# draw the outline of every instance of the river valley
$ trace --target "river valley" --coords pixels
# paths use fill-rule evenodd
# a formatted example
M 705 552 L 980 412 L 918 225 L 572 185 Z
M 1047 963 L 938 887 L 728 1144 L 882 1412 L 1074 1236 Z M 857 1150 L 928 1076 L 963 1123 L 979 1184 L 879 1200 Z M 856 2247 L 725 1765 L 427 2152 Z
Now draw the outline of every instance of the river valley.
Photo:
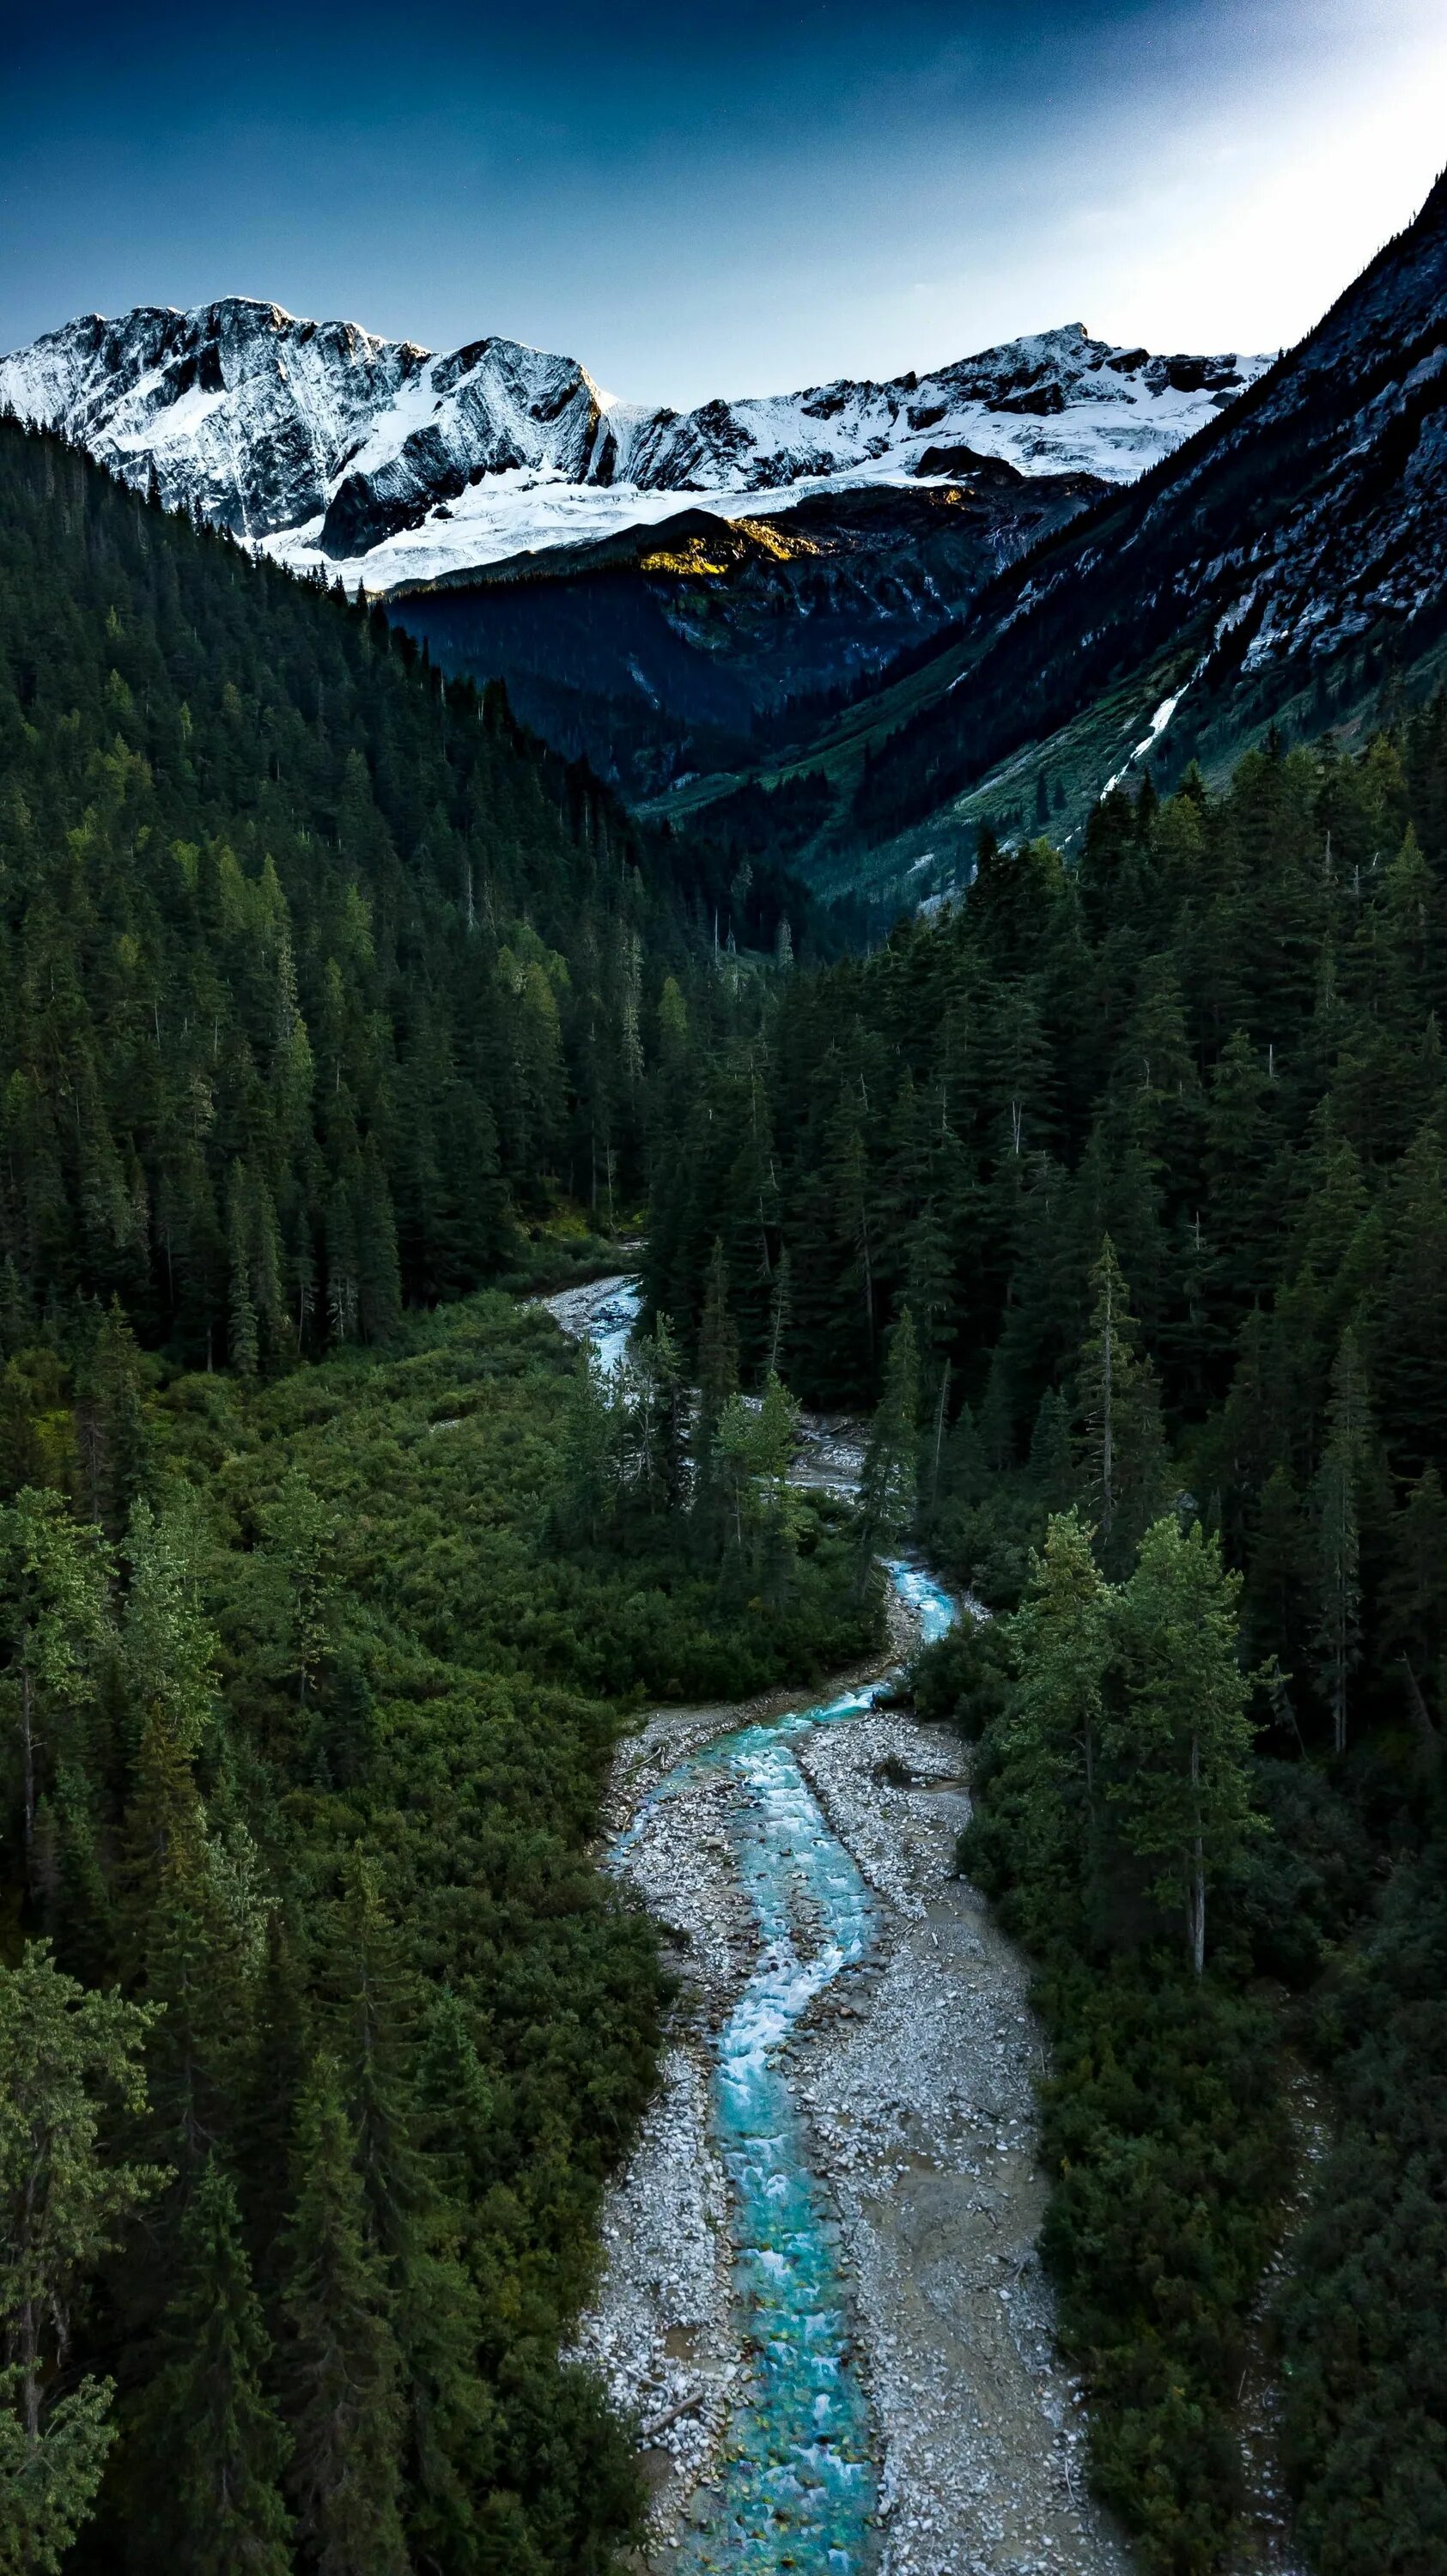
M 1035 2251 L 1046 2191 L 1035 2156 L 1033 2083 L 1042 2061 L 1025 1966 L 953 1863 L 969 1800 L 956 1739 L 889 1705 L 883 1672 L 850 1674 L 817 1700 L 658 1712 L 620 1751 L 606 1819 L 606 1866 L 637 1890 L 663 1928 L 681 1987 L 658 2095 L 606 2210 L 600 2293 L 575 2342 L 638 2424 L 653 2497 L 649 2575 L 946 2576 L 1126 2576 L 1129 2561 L 1085 2493 L 1079 2392 L 1053 2352 L 1050 2296 Z M 604 1367 L 622 1358 L 634 1302 L 628 1281 L 611 1280 L 549 1302 L 565 1329 L 589 1336 Z M 891 1665 L 955 1616 L 949 1596 L 916 1564 L 890 1564 Z M 853 1462 L 847 1426 L 811 1426 L 800 1473 L 810 1481 L 846 1481 Z

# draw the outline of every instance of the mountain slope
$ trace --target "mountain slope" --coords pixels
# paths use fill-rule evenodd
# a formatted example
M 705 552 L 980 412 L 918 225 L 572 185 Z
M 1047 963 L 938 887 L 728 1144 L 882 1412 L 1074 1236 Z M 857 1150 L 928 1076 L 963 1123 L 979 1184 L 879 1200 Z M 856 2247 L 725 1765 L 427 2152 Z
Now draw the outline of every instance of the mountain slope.
M 1091 340 L 1079 324 L 1007 344 L 921 378 L 829 385 L 775 398 L 710 402 L 688 413 L 613 402 L 576 362 L 493 337 L 443 355 L 375 337 L 348 323 L 299 321 L 273 305 L 235 296 L 187 312 L 145 306 L 112 320 L 86 315 L 0 362 L 0 400 L 27 421 L 61 430 L 133 484 L 155 479 L 159 497 L 258 542 L 292 566 L 343 566 L 372 590 L 674 513 L 680 495 L 709 494 L 726 514 L 784 505 L 802 486 L 950 476 L 960 450 L 1013 463 L 1023 474 L 1091 473 L 1107 481 L 1128 480 L 1182 441 L 1261 373 L 1262 359 L 1157 357 Z
M 1385 249 L 1312 333 L 1218 422 L 1124 493 L 1112 493 L 983 593 L 948 650 L 904 687 L 863 704 L 796 755 L 828 769 L 844 799 L 831 831 L 838 870 L 900 876 L 927 845 L 935 884 L 948 883 L 967 860 L 981 804 L 1011 805 L 1023 820 L 1040 772 L 1069 777 L 1073 810 L 1091 801 L 1130 760 L 1156 751 L 1177 770 L 1195 752 L 1219 766 L 1256 728 L 1284 713 L 1317 730 L 1355 708 L 1393 666 L 1430 665 L 1447 624 L 1447 182 L 1440 183 L 1411 228 Z
M 652 846 L 597 786 L 520 737 L 498 698 L 440 686 L 404 634 L 124 491 L 80 454 L 0 422 L 0 1302 L 121 1296 L 144 1335 L 193 1361 L 237 1353 L 277 1366 L 328 1341 L 384 1337 L 400 1298 L 428 1303 L 471 1287 L 515 1258 L 519 1224 L 544 1213 L 559 1189 L 583 1200 L 640 1188 L 647 1052 L 664 977 L 687 975 L 717 906 L 741 945 L 773 944 L 780 903 L 761 871 L 730 911 L 727 874 L 689 876 L 689 853 Z
M 389 594 L 388 613 L 426 643 L 442 668 L 476 678 L 503 675 L 514 710 L 553 744 L 633 796 L 654 794 L 694 775 L 739 767 L 856 695 L 901 658 L 929 652 L 994 575 L 1103 492 L 1097 477 L 1023 474 L 1005 462 L 973 457 L 950 481 L 823 491 L 765 517 L 725 518 L 699 507 L 585 546 L 553 549 Z

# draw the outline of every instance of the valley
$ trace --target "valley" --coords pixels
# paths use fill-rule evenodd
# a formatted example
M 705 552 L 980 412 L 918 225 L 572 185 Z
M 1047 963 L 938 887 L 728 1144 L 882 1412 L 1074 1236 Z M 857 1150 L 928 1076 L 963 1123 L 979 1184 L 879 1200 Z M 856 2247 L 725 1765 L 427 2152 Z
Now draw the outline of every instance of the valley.
M 1127 2576 L 1129 2557 L 1088 2502 L 1080 2386 L 1059 2364 L 1037 2240 L 1045 2206 L 1033 2098 L 1044 2050 L 1028 2004 L 1028 1971 L 955 1865 L 969 1802 L 955 1747 L 889 1699 L 899 1663 L 843 1677 L 805 1709 L 783 1692 L 743 1707 L 657 1711 L 621 1752 L 604 1809 L 606 1869 L 638 1892 L 662 1928 L 681 1985 L 656 2100 L 602 2216 L 602 2287 L 574 2343 L 639 2429 L 652 2492 L 647 2564 L 661 2575 L 878 2567 L 881 2576 Z M 891 1563 L 891 1652 L 902 1660 L 949 1630 L 954 1604 L 917 1564 Z M 566 1330 L 596 1337 L 604 1366 L 619 1366 L 619 1280 L 551 1301 Z
M 678 407 L 613 398 L 578 361 L 498 335 L 434 349 L 239 295 L 78 316 L 0 360 L 0 2570 L 20 2576 L 1310 2576 L 1445 2576 L 1447 2519 L 1447 178 L 1275 359 L 1158 354 L 1069 325 L 878 375 Z M 780 295 L 801 375 L 841 361 Z M 697 302 L 668 321 L 745 347 Z

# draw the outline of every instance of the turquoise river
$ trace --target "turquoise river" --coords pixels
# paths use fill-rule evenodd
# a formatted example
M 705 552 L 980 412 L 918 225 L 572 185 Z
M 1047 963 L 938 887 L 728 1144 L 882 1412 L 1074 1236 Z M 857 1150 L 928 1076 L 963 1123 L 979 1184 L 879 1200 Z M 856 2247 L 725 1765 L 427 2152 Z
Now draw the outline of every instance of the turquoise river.
M 801 1736 L 868 1711 L 885 1682 L 739 1729 L 692 1751 L 653 1788 L 617 1849 L 622 1859 L 660 1803 L 703 1774 L 733 1773 L 743 1789 L 733 1829 L 740 1875 L 757 1917 L 758 1947 L 748 1980 L 714 2041 L 713 2123 L 730 2186 L 734 2292 L 749 2369 L 737 2395 L 704 2519 L 689 2526 L 676 2562 L 677 2576 L 744 2576 L 858 2576 L 874 2559 L 876 2499 L 869 2400 L 854 2363 L 837 2217 L 824 2184 L 811 2168 L 810 2129 L 792 2090 L 783 2052 L 795 2025 L 821 1991 L 868 1952 L 873 1935 L 873 1900 L 852 1856 L 830 1828 L 795 1755 Z M 886 1570 L 927 1641 L 945 1633 L 954 1615 L 951 1599 L 917 1565 L 895 1560 Z

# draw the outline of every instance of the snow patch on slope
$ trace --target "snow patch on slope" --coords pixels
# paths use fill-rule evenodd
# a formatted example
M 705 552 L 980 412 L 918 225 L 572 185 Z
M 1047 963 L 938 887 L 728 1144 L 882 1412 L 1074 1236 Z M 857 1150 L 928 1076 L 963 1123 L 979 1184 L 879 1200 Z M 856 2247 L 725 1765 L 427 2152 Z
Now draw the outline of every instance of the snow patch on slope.
M 444 355 L 370 335 L 349 322 L 309 323 L 255 299 L 231 298 L 189 311 L 144 306 L 113 321 L 87 315 L 0 362 L 0 400 L 29 421 L 61 429 L 134 484 L 154 479 L 163 502 L 196 510 L 299 570 L 317 566 L 380 589 L 666 517 L 704 497 L 725 516 L 765 514 L 823 489 L 957 476 L 973 457 L 1000 460 L 1027 476 L 1078 472 L 1125 483 L 1178 446 L 1261 373 L 1265 359 L 1158 357 L 1092 340 L 1080 324 L 1008 343 L 927 375 L 707 403 L 686 414 L 613 399 L 573 360 L 492 338 Z

